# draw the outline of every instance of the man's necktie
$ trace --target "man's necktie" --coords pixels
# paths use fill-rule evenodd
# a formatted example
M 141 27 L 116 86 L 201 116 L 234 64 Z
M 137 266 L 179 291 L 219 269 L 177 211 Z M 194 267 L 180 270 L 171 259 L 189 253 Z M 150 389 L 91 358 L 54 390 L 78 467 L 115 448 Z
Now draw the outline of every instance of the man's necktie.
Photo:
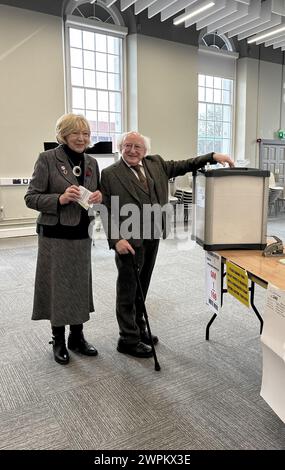
M 132 170 L 133 168 L 136 172 L 138 176 L 139 180 L 142 184 L 145 190 L 145 191 L 149 193 L 149 189 L 147 179 L 144 175 L 141 170 L 141 165 L 135 165 L 137 166 L 132 166 Z

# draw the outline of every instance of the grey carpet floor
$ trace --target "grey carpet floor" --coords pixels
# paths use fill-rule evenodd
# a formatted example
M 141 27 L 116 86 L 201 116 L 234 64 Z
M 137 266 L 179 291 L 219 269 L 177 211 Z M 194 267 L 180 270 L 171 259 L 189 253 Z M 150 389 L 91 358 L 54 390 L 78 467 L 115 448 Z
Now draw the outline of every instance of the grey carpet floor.
M 205 254 L 199 246 L 170 240 L 162 241 L 147 301 L 147 307 L 153 332 L 160 336 L 157 353 L 161 366 L 161 372 L 155 372 L 152 359 L 138 359 L 117 353 L 116 346 L 118 333 L 115 315 L 115 288 L 116 272 L 113 253 L 107 247 L 106 241 L 98 239 L 92 249 L 94 293 L 96 312 L 85 326 L 86 338 L 99 349 L 99 357 L 89 358 L 71 353 L 71 363 L 65 367 L 54 362 L 50 344 L 50 329 L 47 321 L 34 322 L 30 320 L 32 306 L 34 277 L 37 249 L 35 240 L 26 242 L 19 240 L 13 244 L 0 246 L 0 389 L 0 449 L 154 449 L 158 450 L 231 449 L 285 449 L 285 426 L 261 397 L 262 359 L 258 320 L 253 313 L 228 295 L 221 313 L 212 326 L 209 342 L 205 341 L 205 327 L 211 315 L 204 301 L 204 274 Z M 284 237 L 285 218 L 269 222 L 269 232 Z M 266 292 L 257 286 L 256 302 L 262 313 Z

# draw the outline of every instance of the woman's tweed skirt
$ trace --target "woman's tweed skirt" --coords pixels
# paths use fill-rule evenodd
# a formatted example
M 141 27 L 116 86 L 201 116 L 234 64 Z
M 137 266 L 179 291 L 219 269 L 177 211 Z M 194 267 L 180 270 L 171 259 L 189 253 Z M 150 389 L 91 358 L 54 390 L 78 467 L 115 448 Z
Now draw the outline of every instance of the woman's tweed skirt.
M 94 311 L 92 291 L 91 254 L 91 239 L 73 240 L 51 238 L 40 236 L 38 238 L 38 254 L 35 283 L 34 304 L 32 318 L 34 320 L 48 319 L 53 326 L 59 326 L 84 323 L 90 319 L 89 313 Z

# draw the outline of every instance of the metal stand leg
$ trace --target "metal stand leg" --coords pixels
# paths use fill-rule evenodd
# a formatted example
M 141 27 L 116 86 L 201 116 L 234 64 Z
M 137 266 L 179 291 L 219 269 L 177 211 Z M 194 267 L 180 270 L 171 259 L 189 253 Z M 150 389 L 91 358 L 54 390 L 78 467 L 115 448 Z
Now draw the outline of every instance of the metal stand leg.
M 251 287 L 249 288 L 250 292 L 250 302 L 251 306 L 253 309 L 260 322 L 260 334 L 262 333 L 263 327 L 263 320 L 258 311 L 255 305 L 254 306 L 254 301 L 255 285 L 254 281 L 251 281 Z
M 223 286 L 224 282 L 224 278 L 226 274 L 224 268 L 224 264 L 222 261 L 221 270 L 221 308 L 223 304 L 223 296 L 227 291 L 227 289 L 224 289 Z M 213 323 L 217 316 L 217 315 L 218 314 L 214 313 L 207 325 L 206 328 L 206 340 L 209 340 L 209 332 L 211 324 Z

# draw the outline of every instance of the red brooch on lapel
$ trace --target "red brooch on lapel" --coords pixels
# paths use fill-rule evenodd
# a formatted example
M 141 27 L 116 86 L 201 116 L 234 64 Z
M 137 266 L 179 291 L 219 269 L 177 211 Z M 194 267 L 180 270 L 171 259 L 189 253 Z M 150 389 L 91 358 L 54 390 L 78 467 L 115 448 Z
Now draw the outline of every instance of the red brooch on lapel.
M 87 177 L 91 176 L 92 175 L 92 171 L 88 169 L 87 168 L 85 175 Z

